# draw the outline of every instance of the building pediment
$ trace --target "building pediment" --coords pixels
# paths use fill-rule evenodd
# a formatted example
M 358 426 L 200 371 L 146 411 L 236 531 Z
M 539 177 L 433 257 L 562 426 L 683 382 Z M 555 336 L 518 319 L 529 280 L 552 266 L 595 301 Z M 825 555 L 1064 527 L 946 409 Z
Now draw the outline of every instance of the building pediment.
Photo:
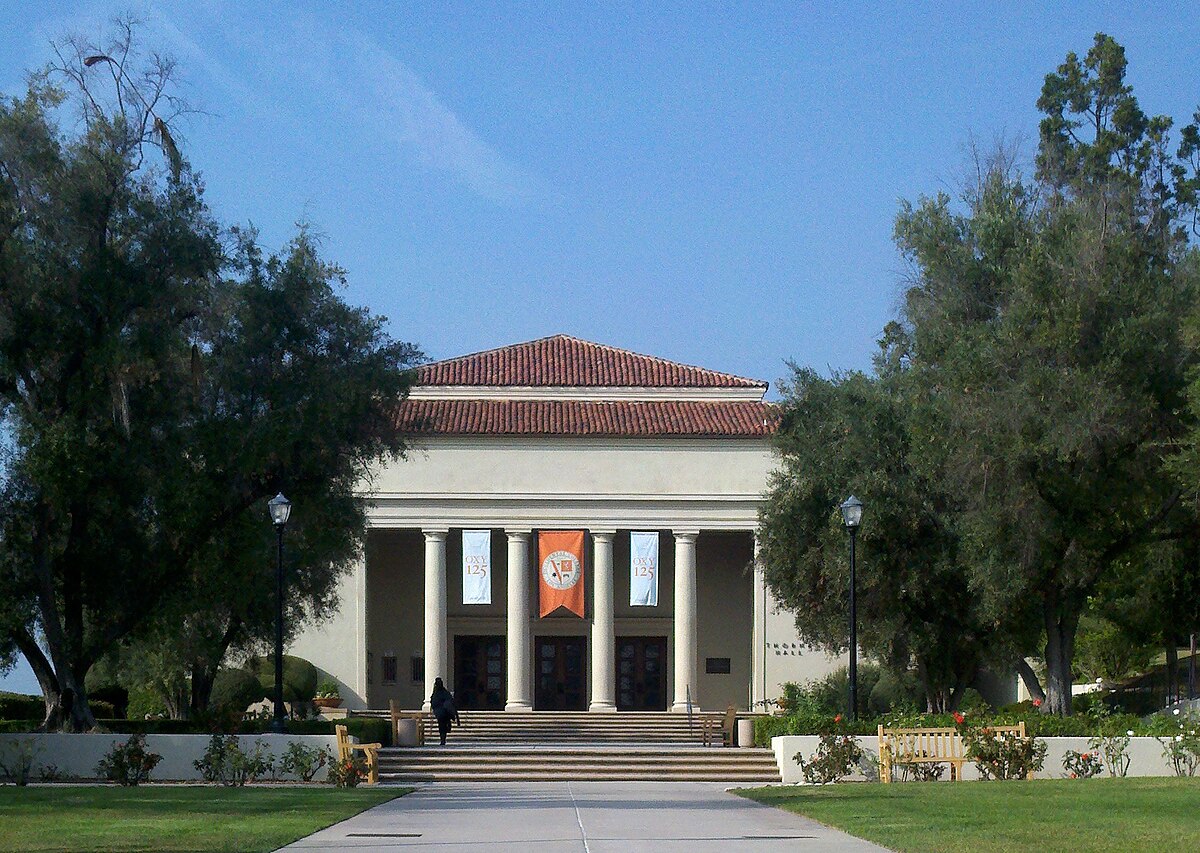
M 663 389 L 746 389 L 762 397 L 768 387 L 768 383 L 629 351 L 560 334 L 536 340 L 457 357 L 422 366 L 417 370 L 419 387 L 485 388 L 490 389 L 516 388 Z

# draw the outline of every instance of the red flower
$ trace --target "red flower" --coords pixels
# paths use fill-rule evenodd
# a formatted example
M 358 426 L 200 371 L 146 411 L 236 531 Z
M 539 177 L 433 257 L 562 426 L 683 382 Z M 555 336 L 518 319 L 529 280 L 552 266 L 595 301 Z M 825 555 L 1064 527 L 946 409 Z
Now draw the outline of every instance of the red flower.
M 1033 698 L 1032 703 L 1033 707 L 1038 708 L 1042 705 L 1042 700 L 1038 698 Z
M 957 724 L 962 724 L 965 719 L 964 715 L 956 711 L 952 714 L 954 719 Z
M 835 716 L 834 721 L 835 723 L 839 723 L 843 720 L 842 713 L 841 715 L 840 713 Z

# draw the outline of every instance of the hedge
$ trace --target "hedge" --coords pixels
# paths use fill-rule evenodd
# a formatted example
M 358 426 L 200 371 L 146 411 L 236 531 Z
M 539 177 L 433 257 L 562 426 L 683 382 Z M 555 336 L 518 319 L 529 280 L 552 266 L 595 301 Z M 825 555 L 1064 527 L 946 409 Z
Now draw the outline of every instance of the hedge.
M 387 747 L 392 745 L 390 720 L 368 717 L 350 717 L 340 721 L 308 720 L 287 722 L 287 733 L 297 735 L 334 735 L 334 725 L 346 725 L 349 734 L 366 743 L 380 743 Z M 142 720 L 108 719 L 97 719 L 98 726 L 115 734 L 212 734 L 211 728 L 197 721 L 164 719 Z M 32 733 L 42 722 L 41 717 L 34 719 L 0 721 L 0 733 Z M 261 734 L 266 732 L 270 724 L 270 720 L 252 720 L 239 727 L 238 734 Z
M 0 691 L 0 720 L 21 720 L 35 718 L 43 718 L 45 714 L 45 705 L 41 696 L 37 696 Z
M 0 721 L 23 721 L 37 718 L 39 726 L 45 715 L 45 706 L 43 698 L 39 695 L 20 694 L 8 692 L 0 692 Z M 114 717 L 115 713 L 113 704 L 104 700 L 95 699 L 88 701 L 94 717 Z
M 899 719 L 892 715 L 836 724 L 833 718 L 827 715 L 795 714 L 784 716 L 760 717 L 755 720 L 755 746 L 770 746 L 771 737 L 787 735 L 816 735 L 836 727 L 841 731 L 862 736 L 875 735 L 880 724 L 893 727 L 951 727 L 957 725 L 953 714 L 933 714 L 911 715 Z M 976 725 L 1014 725 L 1023 721 L 1029 734 L 1038 737 L 1092 737 L 1101 726 L 1094 717 L 1081 714 L 1068 717 L 1028 713 L 1002 711 L 985 715 L 967 714 L 968 721 Z M 1144 736 L 1160 735 L 1176 724 L 1172 720 L 1159 716 L 1146 721 L 1132 714 L 1114 714 L 1103 719 L 1102 728 L 1109 732 L 1133 731 L 1135 735 Z

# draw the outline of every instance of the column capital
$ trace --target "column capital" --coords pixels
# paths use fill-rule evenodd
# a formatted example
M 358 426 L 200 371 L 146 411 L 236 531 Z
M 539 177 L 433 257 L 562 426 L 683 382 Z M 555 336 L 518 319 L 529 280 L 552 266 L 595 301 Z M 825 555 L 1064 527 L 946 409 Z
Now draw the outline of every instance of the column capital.
M 427 541 L 436 541 L 440 540 L 444 541 L 448 536 L 449 528 L 423 528 L 422 533 Z
M 532 536 L 532 529 L 510 529 L 506 528 L 505 533 L 509 541 L 527 539 Z
M 590 532 L 593 538 L 604 538 L 611 539 L 615 537 L 616 533 L 616 529 L 592 529 Z
M 680 530 L 672 530 L 672 534 L 675 539 L 693 540 L 697 539 L 700 532 L 698 529 L 684 529 Z

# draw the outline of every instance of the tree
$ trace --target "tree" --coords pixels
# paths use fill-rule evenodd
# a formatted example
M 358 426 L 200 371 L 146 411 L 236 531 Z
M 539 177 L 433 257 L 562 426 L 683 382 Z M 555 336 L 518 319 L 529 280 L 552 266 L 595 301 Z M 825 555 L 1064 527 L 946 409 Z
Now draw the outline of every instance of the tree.
M 909 429 L 911 402 L 902 392 L 903 376 L 886 368 L 886 353 L 880 363 L 882 379 L 856 373 L 824 379 L 809 370 L 794 369 L 791 383 L 785 387 L 780 424 L 774 437 L 781 464 L 772 478 L 760 519 L 761 554 L 767 582 L 777 600 L 795 614 L 800 639 L 833 652 L 845 651 L 848 641 L 848 539 L 836 508 L 851 492 L 863 499 L 868 509 L 860 532 L 857 589 L 860 646 L 900 678 L 915 664 L 929 711 L 955 710 L 995 643 L 991 627 L 979 619 L 960 557 L 951 499 L 920 472 L 917 457 L 923 449 L 913 443 Z
M 139 69 L 129 30 L 103 53 L 85 44 L 66 44 L 57 65 L 33 81 L 25 97 L 0 106 L 0 408 L 14 448 L 0 507 L 0 565 L 35 617 L 9 633 L 29 658 L 47 696 L 49 727 L 91 729 L 83 679 L 96 661 L 167 613 L 181 614 L 187 594 L 217 580 L 244 589 L 225 574 L 240 567 L 219 560 L 275 491 L 321 495 L 323 487 L 345 497 L 379 460 L 401 454 L 405 444 L 394 428 L 393 409 L 406 392 L 419 351 L 387 337 L 383 319 L 345 305 L 334 291 L 344 273 L 320 258 L 313 240 L 303 232 L 282 255 L 264 260 L 251 234 L 233 232 L 233 253 L 222 247 L 222 232 L 203 203 L 200 182 L 169 136 L 171 63 L 155 56 Z M 56 75 L 73 85 L 83 124 L 75 135 L 65 134 L 54 120 L 67 95 L 50 82 Z M 94 79 L 103 68 L 108 70 L 105 99 Z M 47 654 L 32 642 L 40 630 Z
M 995 619 L 1011 626 L 1014 637 L 1036 624 L 1041 629 L 1047 678 L 1045 712 L 1069 714 L 1075 634 L 1090 597 L 1118 560 L 1160 535 L 1179 508 L 1180 491 L 1166 471 L 1167 447 L 1185 433 L 1184 379 L 1196 356 L 1181 337 L 1180 320 L 1195 303 L 1195 283 L 1178 261 L 1187 251 L 1180 223 L 1184 167 L 1166 153 L 1169 118 L 1144 116 L 1126 85 L 1124 52 L 1109 38 L 1100 34 L 1083 62 L 1071 54 L 1058 72 L 1047 76 L 1039 106 L 1044 112 L 1036 183 L 1028 184 L 1004 164 L 990 168 L 959 214 L 945 195 L 903 208 L 897 222 L 897 242 L 916 272 L 902 309 L 902 349 L 918 394 L 928 400 L 915 439 L 939 449 L 926 473 L 964 501 L 962 535 L 971 545 L 972 587 Z

